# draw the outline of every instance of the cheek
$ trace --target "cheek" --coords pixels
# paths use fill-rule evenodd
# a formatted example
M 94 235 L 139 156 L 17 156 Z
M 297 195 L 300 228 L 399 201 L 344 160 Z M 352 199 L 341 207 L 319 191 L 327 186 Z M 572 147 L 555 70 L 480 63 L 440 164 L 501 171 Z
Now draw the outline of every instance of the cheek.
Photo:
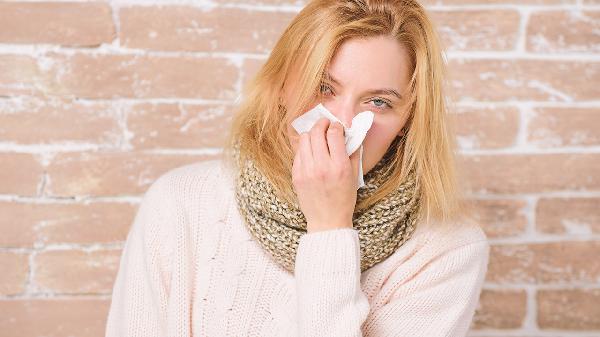
M 403 125 L 400 120 L 399 116 L 390 116 L 390 118 L 383 118 L 383 116 L 376 116 L 372 126 L 367 133 L 366 137 L 363 144 L 364 146 L 364 151 L 363 156 L 365 172 L 369 171 L 383 156 L 387 150 L 390 144 L 397 135 Z
M 394 139 L 398 132 L 394 126 L 387 121 L 380 118 L 375 118 L 371 127 L 367 133 L 364 142 L 365 148 L 369 148 L 372 152 L 379 153 L 384 153 L 387 149 L 387 145 Z

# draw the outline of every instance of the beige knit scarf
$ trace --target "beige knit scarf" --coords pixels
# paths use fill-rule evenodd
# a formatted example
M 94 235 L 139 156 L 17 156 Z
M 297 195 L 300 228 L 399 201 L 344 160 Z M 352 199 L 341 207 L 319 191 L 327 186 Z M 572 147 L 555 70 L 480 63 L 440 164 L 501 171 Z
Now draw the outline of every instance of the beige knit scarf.
M 239 163 L 239 143 L 234 148 L 233 154 L 236 159 L 238 170 L 235 184 L 237 205 L 248 229 L 258 242 L 276 262 L 293 274 L 296 254 L 300 237 L 307 232 L 306 220 L 298 205 L 285 202 L 278 197 L 268 180 L 256 167 L 251 160 Z M 353 215 L 353 228 L 358 230 L 361 258 L 361 271 L 364 271 L 391 255 L 405 242 L 409 239 L 415 228 L 420 204 L 414 170 L 412 170 L 405 181 L 395 190 L 368 208 L 360 212 L 355 211 Z M 396 138 L 380 161 L 364 176 L 365 186 L 357 190 L 357 202 L 373 194 L 389 176 L 392 156 L 405 140 L 406 136 Z

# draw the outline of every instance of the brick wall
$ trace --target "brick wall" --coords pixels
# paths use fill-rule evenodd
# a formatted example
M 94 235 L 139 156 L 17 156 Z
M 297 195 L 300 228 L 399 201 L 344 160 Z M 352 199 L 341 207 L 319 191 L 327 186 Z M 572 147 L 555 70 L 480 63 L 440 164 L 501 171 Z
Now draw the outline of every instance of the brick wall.
M 161 173 L 183 164 L 210 159 L 218 155 L 234 103 L 245 80 L 257 70 L 283 29 L 304 3 L 283 0 L 195 1 L 129 1 L 97 2 L 0 2 L 0 232 L 0 336 L 102 336 L 112 287 L 124 241 L 142 194 Z M 448 52 L 452 93 L 458 98 L 454 113 L 459 122 L 460 160 L 469 179 L 469 194 L 492 245 L 489 271 L 469 336 L 600 336 L 600 0 L 430 0 L 425 2 L 441 33 Z

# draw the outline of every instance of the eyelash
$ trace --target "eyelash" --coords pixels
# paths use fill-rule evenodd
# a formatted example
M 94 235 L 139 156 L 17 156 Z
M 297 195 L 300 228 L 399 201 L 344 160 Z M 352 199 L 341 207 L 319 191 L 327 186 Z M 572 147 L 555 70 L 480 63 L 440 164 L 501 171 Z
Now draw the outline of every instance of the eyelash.
M 381 101 L 387 105 L 387 107 L 379 107 L 375 105 L 374 107 L 378 110 L 380 111 L 388 109 L 393 109 L 393 108 L 392 104 L 388 101 L 380 98 L 375 98 L 370 101 Z M 324 83 L 321 83 L 320 90 L 321 88 L 321 94 L 324 95 L 322 91 L 323 87 L 325 87 L 329 89 L 333 92 L 332 88 L 328 85 Z

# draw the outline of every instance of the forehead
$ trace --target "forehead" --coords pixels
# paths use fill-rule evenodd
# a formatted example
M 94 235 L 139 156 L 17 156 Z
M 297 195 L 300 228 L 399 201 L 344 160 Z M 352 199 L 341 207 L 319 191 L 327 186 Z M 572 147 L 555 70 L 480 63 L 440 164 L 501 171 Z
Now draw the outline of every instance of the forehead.
M 327 72 L 337 79 L 345 86 L 359 85 L 378 86 L 384 86 L 398 89 L 408 82 L 409 76 L 409 68 L 410 62 L 408 53 L 403 45 L 391 37 L 383 36 L 363 39 L 351 39 L 343 43 L 338 49 L 327 69 Z

